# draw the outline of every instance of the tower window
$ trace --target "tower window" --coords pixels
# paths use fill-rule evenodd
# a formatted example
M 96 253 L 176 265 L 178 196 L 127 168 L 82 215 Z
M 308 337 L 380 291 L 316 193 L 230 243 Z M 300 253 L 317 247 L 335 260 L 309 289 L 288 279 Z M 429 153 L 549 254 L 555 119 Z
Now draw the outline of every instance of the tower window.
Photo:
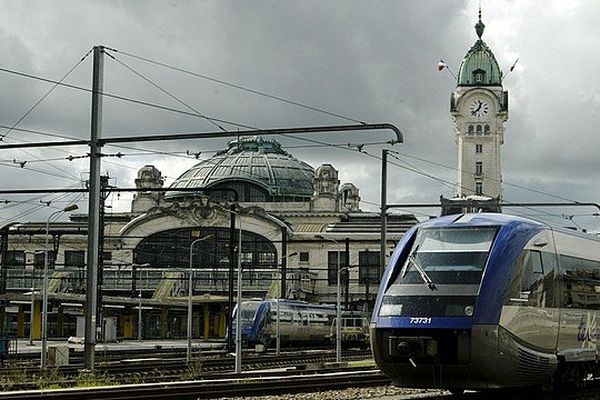
M 484 132 L 487 134 L 491 133 L 490 132 L 490 127 L 487 123 L 484 127 Z
M 475 185 L 475 194 L 480 195 L 484 194 L 483 193 L 483 186 L 482 182 L 476 182 Z
M 475 164 L 476 168 L 476 172 L 475 170 L 476 175 L 482 175 L 483 171 L 482 170 L 482 162 L 476 162 Z
M 473 71 L 473 81 L 476 83 L 483 83 L 485 78 L 485 71 L 480 69 L 476 69 L 478 70 Z
M 469 134 L 473 134 L 474 132 L 474 127 L 473 125 L 469 125 L 468 128 L 468 132 Z
M 481 144 L 476 144 L 476 147 L 475 152 L 478 153 L 482 153 L 483 145 Z
M 482 127 L 481 125 L 477 125 L 476 130 L 477 134 L 481 134 L 482 132 Z
M 299 261 L 302 262 L 306 263 L 309 262 L 309 252 L 300 252 L 299 255 Z

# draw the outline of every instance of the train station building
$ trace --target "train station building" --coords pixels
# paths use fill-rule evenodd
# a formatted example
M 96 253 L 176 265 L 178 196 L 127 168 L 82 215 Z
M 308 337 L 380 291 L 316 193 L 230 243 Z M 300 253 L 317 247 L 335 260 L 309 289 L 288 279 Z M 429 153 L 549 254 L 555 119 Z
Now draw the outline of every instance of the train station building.
M 152 191 L 164 187 L 163 173 L 150 164 L 139 169 L 135 185 L 140 190 L 135 194 L 129 212 L 105 214 L 102 244 L 101 293 L 103 336 L 107 340 L 138 337 L 138 330 L 144 339 L 186 337 L 190 269 L 192 275 L 193 337 L 207 339 L 224 337 L 231 304 L 230 295 L 235 286 L 238 257 L 242 267 L 242 290 L 244 298 L 286 298 L 318 303 L 336 303 L 339 265 L 343 304 L 347 309 L 371 310 L 380 278 L 380 214 L 361 210 L 359 189 L 352 183 L 341 184 L 335 167 L 327 163 L 314 168 L 285 151 L 277 141 L 254 137 L 230 141 L 227 148 L 193 166 L 172 183 L 166 192 Z M 87 214 L 72 214 L 68 222 L 51 223 L 46 231 L 46 222 L 14 223 L 1 228 L 0 324 L 6 330 L 38 340 L 41 336 L 41 294 L 45 241 L 49 241 L 49 337 L 81 336 L 85 293 L 85 269 L 87 242 Z M 417 222 L 413 215 L 388 215 L 387 246 L 390 252 L 405 232 Z M 238 235 L 241 230 L 241 248 L 238 252 Z

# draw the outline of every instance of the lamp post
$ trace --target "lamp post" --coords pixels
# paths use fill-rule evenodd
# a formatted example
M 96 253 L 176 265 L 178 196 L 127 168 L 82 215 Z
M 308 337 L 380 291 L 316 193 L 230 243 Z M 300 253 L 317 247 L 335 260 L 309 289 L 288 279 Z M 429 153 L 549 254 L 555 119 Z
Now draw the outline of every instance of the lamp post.
M 29 345 L 32 346 L 33 344 L 33 332 L 34 318 L 35 296 L 35 276 L 34 271 L 32 271 L 31 286 L 31 293 L 30 316 L 30 326 Z M 44 254 L 44 251 L 25 251 L 25 254 Z
M 35 296 L 35 288 L 32 282 L 31 293 L 31 302 L 30 323 L 30 327 L 29 344 L 31 347 L 34 343 L 33 342 L 33 332 L 34 316 Z M 33 283 L 33 279 L 32 277 L 32 281 Z
M 281 276 L 277 299 L 276 304 L 276 313 L 277 317 L 276 324 L 276 355 L 279 356 L 280 354 L 281 342 L 280 337 L 281 339 L 280 330 L 280 301 L 282 294 L 281 280 L 286 278 Z M 292 253 L 281 257 L 281 260 L 291 257 L 297 254 L 297 251 Z M 279 273 L 282 274 L 282 272 Z
M 236 349 L 235 354 L 235 373 L 240 375 L 242 364 L 242 331 L 241 324 L 242 302 L 242 270 L 241 266 L 242 244 L 242 222 L 240 213 L 229 209 L 221 208 L 222 211 L 235 215 L 239 222 L 238 247 L 237 270 L 237 304 L 236 321 L 235 344 Z
M 341 286 L 340 281 L 341 275 L 340 262 L 341 248 L 340 243 L 336 240 L 331 238 L 327 238 L 321 235 L 318 235 L 317 238 L 333 242 L 337 245 L 337 284 L 336 307 L 336 362 L 339 363 L 341 362 L 341 353 L 342 355 L 341 346 Z
M 213 235 L 208 235 L 204 237 L 197 239 L 192 242 L 190 246 L 189 266 L 188 289 L 188 299 L 187 322 L 187 360 L 188 364 L 191 360 L 192 350 L 192 294 L 193 290 L 192 286 L 193 284 L 192 280 L 193 266 L 193 248 L 196 243 L 212 238 Z
M 230 210 L 228 211 L 237 216 L 239 223 L 238 243 L 237 282 L 237 299 L 236 328 L 236 345 L 235 368 L 235 373 L 240 375 L 242 367 L 242 329 L 241 325 L 242 303 L 242 270 L 241 266 L 242 244 L 242 222 L 240 214 Z
M 141 342 L 142 340 L 142 283 L 142 279 L 141 270 L 139 270 L 138 301 L 138 341 Z M 135 272 L 137 268 L 150 266 L 150 263 L 138 264 L 131 264 L 132 270 L 132 286 L 135 279 Z
M 45 371 L 47 364 L 47 318 L 48 296 L 48 245 L 49 227 L 50 221 L 54 216 L 64 212 L 69 212 L 78 209 L 77 204 L 72 204 L 62 209 L 51 213 L 46 222 L 46 234 L 45 239 L 44 260 L 43 281 L 43 285 L 42 292 L 43 290 L 42 311 L 42 338 L 41 361 L 41 369 Z
M 142 298 L 141 277 L 141 272 L 140 275 L 140 285 L 138 297 L 139 298 L 138 307 L 138 341 L 141 342 L 142 340 Z

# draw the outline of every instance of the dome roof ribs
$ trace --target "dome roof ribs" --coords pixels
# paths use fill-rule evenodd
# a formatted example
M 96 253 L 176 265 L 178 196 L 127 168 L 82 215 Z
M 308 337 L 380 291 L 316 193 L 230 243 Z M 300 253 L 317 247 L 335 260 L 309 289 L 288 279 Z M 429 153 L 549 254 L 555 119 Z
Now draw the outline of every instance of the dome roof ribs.
M 245 137 L 230 141 L 227 149 L 218 152 L 210 158 L 202 161 L 176 179 L 171 186 L 172 190 L 165 195 L 166 200 L 196 195 L 188 192 L 178 192 L 177 187 L 192 187 L 203 188 L 224 185 L 244 185 L 247 189 L 250 197 L 256 199 L 260 194 L 250 187 L 262 188 L 258 191 L 266 190 L 265 199 L 260 201 L 288 201 L 293 198 L 297 201 L 306 201 L 310 199 L 313 193 L 313 184 L 314 168 L 307 164 L 297 159 L 282 149 L 278 141 L 259 137 Z

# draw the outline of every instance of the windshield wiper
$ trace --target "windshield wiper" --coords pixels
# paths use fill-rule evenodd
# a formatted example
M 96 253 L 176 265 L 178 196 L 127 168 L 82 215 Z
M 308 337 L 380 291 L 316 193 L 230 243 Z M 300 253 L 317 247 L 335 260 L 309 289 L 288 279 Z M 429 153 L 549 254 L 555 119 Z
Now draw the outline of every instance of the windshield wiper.
M 424 283 L 426 284 L 429 289 L 433 291 L 438 290 L 435 284 L 428 275 L 420 264 L 412 254 L 415 254 L 419 246 L 417 245 L 413 251 L 408 257 L 408 263 L 402 275 L 403 279 L 405 277 L 408 271 L 411 264 L 415 267 Z

